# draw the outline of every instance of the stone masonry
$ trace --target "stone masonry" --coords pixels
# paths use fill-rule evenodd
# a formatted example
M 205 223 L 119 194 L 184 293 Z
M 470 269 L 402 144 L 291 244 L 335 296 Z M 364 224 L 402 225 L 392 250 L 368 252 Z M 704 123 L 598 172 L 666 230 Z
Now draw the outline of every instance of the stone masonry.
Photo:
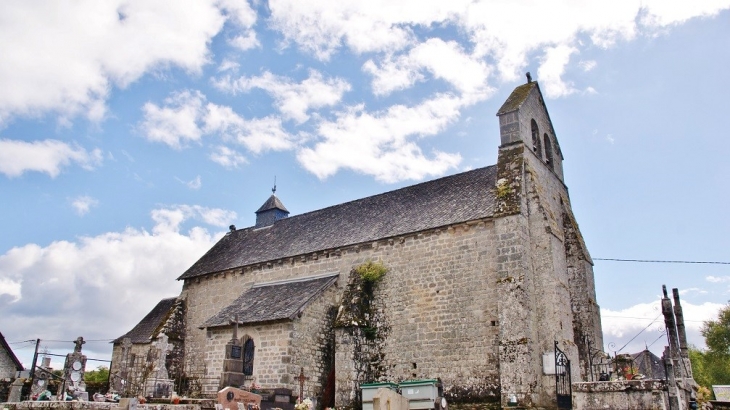
M 255 343 L 253 374 L 245 383 L 266 389 L 285 388 L 300 392 L 296 377 L 302 368 L 306 378 L 303 396 L 315 398 L 321 406 L 358 406 L 360 383 L 441 378 L 449 406 L 504 406 L 513 394 L 522 408 L 555 408 L 555 378 L 543 370 L 543 358 L 553 353 L 555 341 L 570 359 L 574 383 L 587 378 L 587 339 L 595 346 L 602 346 L 601 326 L 594 288 L 592 262 L 572 212 L 562 169 L 563 156 L 537 82 L 518 86 L 499 111 L 500 147 L 496 165 L 400 190 L 290 218 L 276 196 L 263 212 L 279 212 L 280 219 L 241 230 L 232 231 L 182 276 L 183 289 L 179 299 L 185 303 L 184 369 L 199 369 L 204 394 L 213 395 L 217 390 L 232 326 L 208 322 L 256 285 L 338 274 L 336 282 L 312 294 L 297 314 L 277 320 L 244 322 L 237 332 L 242 341 L 250 337 Z M 356 267 L 368 262 L 380 262 L 388 271 L 373 287 L 363 319 L 335 325 L 335 319 L 345 306 L 365 302 L 363 286 L 354 276 Z M 366 232 L 397 232 L 388 225 L 401 223 L 400 214 L 417 206 L 425 221 L 410 220 L 398 234 L 367 237 Z M 327 242 L 322 233 L 339 238 L 333 226 L 344 231 L 342 243 Z M 341 224 L 329 223 L 342 215 L 351 218 Z M 272 296 L 259 302 L 279 306 Z M 266 248 L 273 243 L 288 249 Z M 369 208 L 352 208 L 366 203 Z

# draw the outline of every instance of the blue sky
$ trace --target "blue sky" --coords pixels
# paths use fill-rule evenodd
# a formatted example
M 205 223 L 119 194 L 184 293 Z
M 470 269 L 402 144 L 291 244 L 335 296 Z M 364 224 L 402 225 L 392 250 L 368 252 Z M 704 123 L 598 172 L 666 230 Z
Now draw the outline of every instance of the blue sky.
M 499 141 L 496 111 L 515 86 L 524 83 L 527 70 L 541 85 L 564 156 L 565 179 L 582 232 L 593 258 L 728 261 L 728 140 L 726 67 L 730 66 L 730 1 L 683 2 L 665 1 L 589 2 L 403 1 L 399 2 L 287 1 L 133 1 L 25 2 L 17 0 L 0 3 L 0 157 L 0 330 L 10 343 L 39 338 L 51 353 L 67 353 L 78 335 L 94 341 L 83 347 L 90 357 L 109 358 L 111 350 L 107 341 L 131 329 L 161 298 L 178 295 L 181 283 L 174 281 L 232 225 L 252 226 L 256 209 L 267 199 L 276 177 L 277 194 L 293 215 L 496 162 Z M 730 266 L 702 264 L 642 264 L 595 261 L 596 293 L 602 309 L 605 343 L 616 350 L 645 328 L 623 351 L 635 352 L 650 344 L 657 353 L 664 343 L 657 318 L 662 284 L 681 289 L 691 343 L 703 345 L 697 329 L 730 299 Z M 12 344 L 21 360 L 29 366 L 32 349 L 29 343 Z

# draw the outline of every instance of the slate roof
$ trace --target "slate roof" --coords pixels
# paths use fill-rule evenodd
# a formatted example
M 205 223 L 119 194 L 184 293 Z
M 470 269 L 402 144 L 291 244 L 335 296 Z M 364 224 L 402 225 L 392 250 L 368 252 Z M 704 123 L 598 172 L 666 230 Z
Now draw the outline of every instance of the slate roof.
M 24 367 L 8 344 L 1 332 L 0 334 L 0 345 L 7 353 L 7 354 L 13 362 L 16 368 L 16 370 L 20 371 L 24 370 Z
M 269 198 L 255 213 L 260 213 L 269 210 L 274 209 L 278 209 L 284 211 L 288 213 L 289 211 L 285 208 L 283 204 L 278 197 L 272 194 Z
M 192 278 L 237 267 L 286 258 L 318 251 L 363 243 L 492 216 L 494 212 L 495 203 L 496 165 L 457 174 L 311 212 L 282 219 L 267 227 L 256 229 L 251 227 L 229 232 L 190 268 L 180 276 L 178 280 Z
M 332 274 L 323 276 L 304 278 L 288 281 L 284 281 L 256 284 L 239 296 L 235 301 L 205 322 L 200 328 L 209 327 L 228 326 L 235 316 L 239 324 L 249 324 L 267 322 L 285 319 L 293 319 L 311 301 L 336 282 L 338 274 Z
M 158 330 L 166 321 L 175 305 L 176 297 L 163 299 L 130 331 L 111 342 L 114 343 L 121 343 L 123 339 L 129 337 L 132 343 L 138 344 L 151 343 L 152 339 L 157 337 Z
M 529 82 L 517 87 L 516 87 L 498 111 L 497 115 L 501 115 L 518 109 L 527 98 L 529 94 L 532 89 L 537 87 L 537 82 Z
M 646 376 L 650 376 L 655 379 L 666 379 L 666 371 L 663 360 L 648 350 L 637 353 L 631 355 L 638 369 L 638 373 L 642 374 Z M 647 368 L 647 364 L 652 368 Z

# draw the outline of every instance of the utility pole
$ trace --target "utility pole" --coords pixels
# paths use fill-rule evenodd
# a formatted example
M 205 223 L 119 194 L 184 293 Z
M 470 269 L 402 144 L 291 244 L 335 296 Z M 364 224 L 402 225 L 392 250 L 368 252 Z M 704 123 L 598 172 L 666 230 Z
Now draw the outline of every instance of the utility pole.
M 40 339 L 36 339 L 36 344 L 33 359 L 32 365 L 30 370 L 31 380 L 31 390 L 35 379 L 35 371 L 38 353 L 40 341 Z

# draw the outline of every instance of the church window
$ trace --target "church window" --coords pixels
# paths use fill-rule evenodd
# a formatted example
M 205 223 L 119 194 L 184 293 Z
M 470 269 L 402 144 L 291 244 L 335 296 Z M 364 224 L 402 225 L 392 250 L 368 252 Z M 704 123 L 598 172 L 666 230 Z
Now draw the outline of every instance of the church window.
M 532 146 L 534 152 L 540 157 L 542 156 L 541 148 L 540 143 L 539 130 L 536 121 L 532 118 L 531 123 Z
M 245 337 L 243 345 L 243 374 L 249 376 L 253 375 L 253 371 L 254 357 L 255 347 L 253 339 L 249 337 Z
M 553 161 L 553 157 L 552 146 L 548 135 L 544 134 L 545 155 L 546 159 L 546 163 L 549 165 L 552 170 L 554 166 Z

